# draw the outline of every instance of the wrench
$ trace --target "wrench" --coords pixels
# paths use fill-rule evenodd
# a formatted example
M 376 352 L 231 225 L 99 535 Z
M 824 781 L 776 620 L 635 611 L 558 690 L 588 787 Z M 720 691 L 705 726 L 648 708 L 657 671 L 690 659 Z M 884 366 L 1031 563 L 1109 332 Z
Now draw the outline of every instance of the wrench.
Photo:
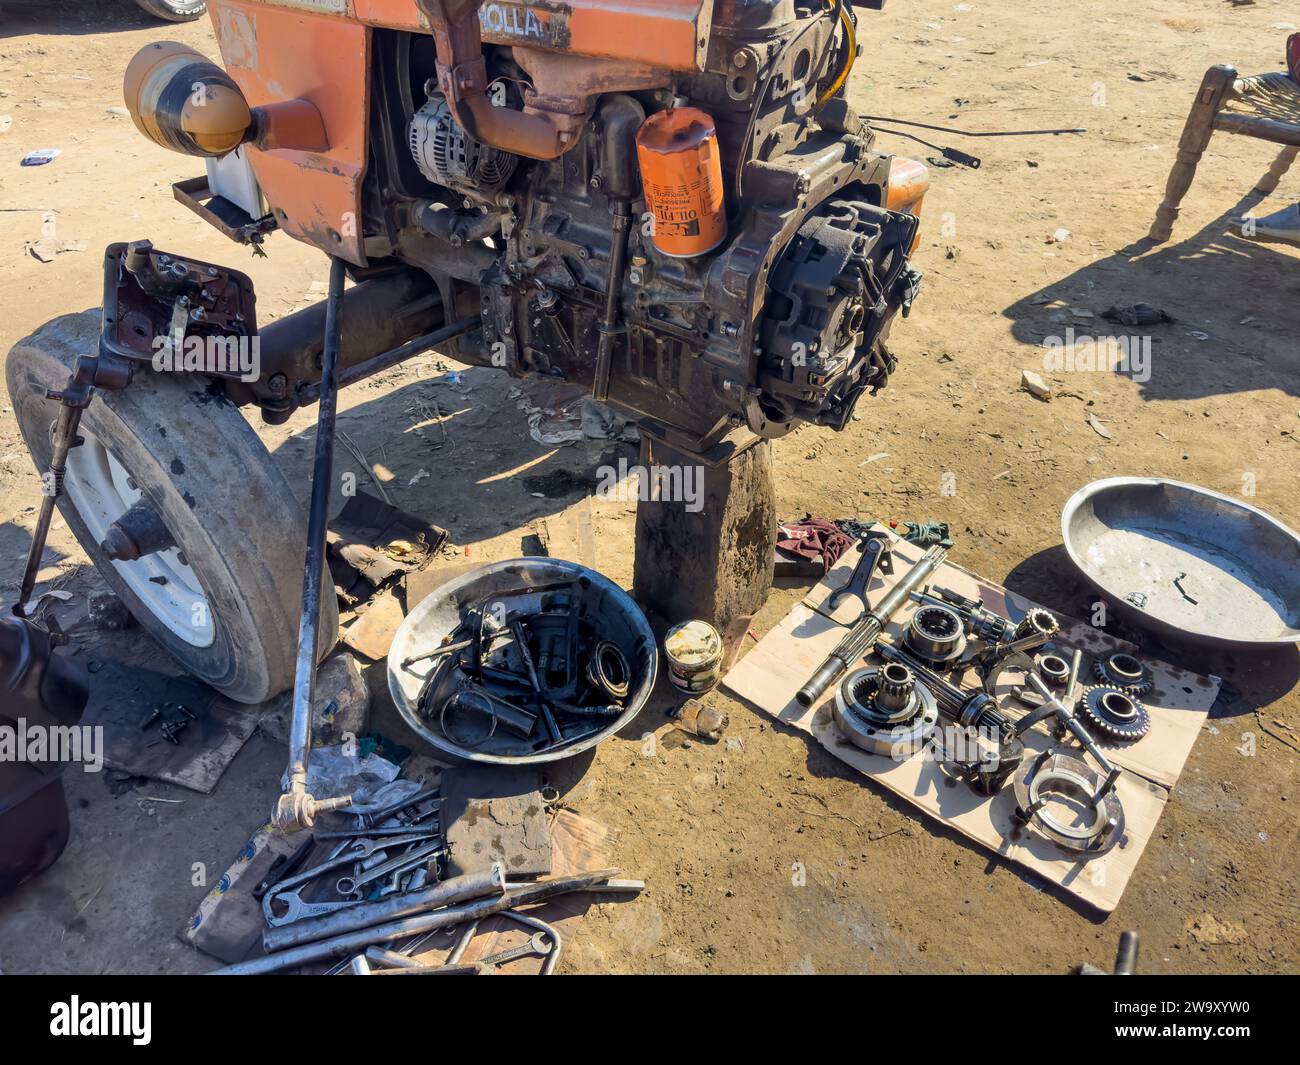
M 408 843 L 418 842 L 429 838 L 427 834 L 418 834 L 405 837 L 377 839 L 379 840 L 359 839 L 350 844 L 344 845 L 328 860 L 312 868 L 281 881 L 270 888 L 262 898 L 262 909 L 268 924 L 273 925 L 277 923 L 272 904 L 290 889 L 301 887 L 322 874 L 348 865 L 363 858 L 376 854 L 386 858 L 386 849 Z
M 282 915 L 276 916 L 266 911 L 270 908 L 264 903 L 264 915 L 270 927 L 276 927 L 307 918 L 324 915 L 357 904 L 360 900 L 309 902 L 302 900 L 300 893 L 303 888 L 295 888 L 283 892 L 275 896 L 276 900 L 285 905 L 286 909 Z
M 876 571 L 889 575 L 893 573 L 891 543 L 888 534 L 880 530 L 873 530 L 866 533 L 861 539 L 862 553 L 846 584 L 831 594 L 826 601 L 826 609 L 833 612 L 842 598 L 851 595 L 856 596 L 862 602 L 864 613 L 870 609 L 867 597 L 867 588 Z
M 427 843 L 421 844 L 404 853 L 359 873 L 339 878 L 335 887 L 341 896 L 351 895 L 366 884 L 385 877 L 394 872 L 403 871 L 420 863 L 431 856 L 443 854 L 443 849 L 440 839 Z
M 484 968 L 493 968 L 519 958 L 534 955 L 545 957 L 549 955 L 553 948 L 552 942 L 546 933 L 540 931 L 533 934 L 526 943 L 501 951 L 478 960 L 476 964 Z

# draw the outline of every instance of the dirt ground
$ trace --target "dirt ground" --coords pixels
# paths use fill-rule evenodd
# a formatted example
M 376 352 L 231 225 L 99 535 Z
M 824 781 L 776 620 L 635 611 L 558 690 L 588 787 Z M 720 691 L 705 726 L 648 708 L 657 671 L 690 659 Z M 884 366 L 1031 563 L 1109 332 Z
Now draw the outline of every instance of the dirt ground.
M 901 369 L 843 434 L 804 427 L 775 445 L 780 513 L 952 522 L 956 562 L 1060 610 L 1083 615 L 1090 600 L 1059 545 L 1060 506 L 1084 483 L 1111 475 L 1167 475 L 1233 494 L 1254 483 L 1252 502 L 1300 529 L 1300 252 L 1243 242 L 1226 225 L 1275 154 L 1268 144 L 1220 135 L 1205 159 L 1169 245 L 1143 244 L 1190 101 L 1207 66 L 1229 61 L 1245 73 L 1277 69 L 1295 3 L 1170 0 L 1133 4 L 898 0 L 882 14 L 859 10 L 865 54 L 854 72 L 852 99 L 863 112 L 985 129 L 1087 126 L 1086 136 L 972 140 L 933 135 L 984 157 L 981 170 L 933 169 L 919 260 L 927 282 L 913 317 L 893 332 Z M 723 696 L 734 743 L 681 743 L 656 700 L 627 731 L 557 777 L 569 804 L 619 830 L 618 865 L 650 885 L 639 901 L 595 907 L 566 952 L 566 972 L 1063 972 L 1083 960 L 1108 965 L 1122 929 L 1141 931 L 1143 972 L 1294 972 L 1300 965 L 1297 846 L 1300 657 L 1294 651 L 1246 656 L 1162 647 L 1164 658 L 1224 677 L 1225 688 L 1117 912 L 1103 921 L 867 784 L 815 744 Z M 163 28 L 124 0 L 61 4 L 0 2 L 0 139 L 0 351 L 54 316 L 97 304 L 101 249 L 110 241 L 139 238 L 251 272 L 265 319 L 321 299 L 324 256 L 277 234 L 267 260 L 250 258 L 172 200 L 170 183 L 198 172 L 194 161 L 151 146 L 116 109 L 125 62 L 146 41 L 169 36 L 217 55 L 207 22 Z M 7 972 L 201 972 L 213 965 L 175 937 L 209 886 L 272 807 L 285 749 L 255 735 L 210 797 L 153 782 L 114 796 L 103 775 L 69 775 L 74 837 L 59 865 L 0 904 L 0 967 Z M 534 444 L 507 379 L 476 369 L 456 380 L 430 355 L 345 393 L 340 427 L 379 468 L 396 502 L 450 530 L 456 549 L 480 560 L 510 557 L 537 523 L 590 507 L 600 569 L 630 585 L 634 508 L 587 497 L 607 444 L 549 448 Z M 1178 321 L 1154 328 L 1152 376 L 1143 384 L 1117 374 L 1044 372 L 1059 394 L 1046 404 L 1018 389 L 1022 368 L 1042 370 L 1044 337 L 1099 330 L 1107 306 L 1141 300 L 1166 309 Z M 0 396 L 0 599 L 13 601 L 40 489 L 5 397 Z M 83 598 L 102 584 L 60 521 L 41 575 Z M 305 498 L 314 412 L 261 434 Z M 165 655 L 136 634 L 83 646 L 82 655 L 165 665 Z M 58 237 L 87 243 L 44 264 L 24 250 L 53 211 Z M 777 588 L 752 627 L 760 635 L 783 617 L 803 587 Z M 19 168 L 23 154 L 45 146 L 63 150 L 51 166 Z M 1299 170 L 1258 211 L 1300 199 Z M 882 134 L 886 150 L 932 156 L 933 150 Z M 1258 741 L 1255 757 L 1240 754 L 1246 732 Z

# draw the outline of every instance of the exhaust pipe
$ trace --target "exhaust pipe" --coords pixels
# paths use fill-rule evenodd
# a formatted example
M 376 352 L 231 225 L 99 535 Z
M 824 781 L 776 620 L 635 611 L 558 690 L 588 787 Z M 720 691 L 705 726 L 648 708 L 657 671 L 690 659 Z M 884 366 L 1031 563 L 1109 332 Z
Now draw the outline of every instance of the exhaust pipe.
M 455 118 L 468 135 L 483 144 L 532 159 L 554 160 L 576 145 L 597 94 L 661 88 L 671 84 L 672 75 L 663 69 L 578 55 L 554 54 L 539 49 L 516 46 L 513 50 L 515 60 L 534 80 L 523 111 L 494 106 L 487 95 L 488 81 L 478 14 L 481 0 L 415 0 L 433 32 L 436 44 L 438 84 Z

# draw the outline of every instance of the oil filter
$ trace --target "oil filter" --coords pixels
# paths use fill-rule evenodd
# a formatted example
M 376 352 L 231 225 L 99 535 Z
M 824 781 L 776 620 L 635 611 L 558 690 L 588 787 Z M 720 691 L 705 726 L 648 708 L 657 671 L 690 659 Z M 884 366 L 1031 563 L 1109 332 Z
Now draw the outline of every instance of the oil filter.
M 712 117 L 695 107 L 666 109 L 649 117 L 637 133 L 637 146 L 646 203 L 653 221 L 652 240 L 657 250 L 672 257 L 689 258 L 704 254 L 720 246 L 727 234 L 721 165 L 716 128 Z

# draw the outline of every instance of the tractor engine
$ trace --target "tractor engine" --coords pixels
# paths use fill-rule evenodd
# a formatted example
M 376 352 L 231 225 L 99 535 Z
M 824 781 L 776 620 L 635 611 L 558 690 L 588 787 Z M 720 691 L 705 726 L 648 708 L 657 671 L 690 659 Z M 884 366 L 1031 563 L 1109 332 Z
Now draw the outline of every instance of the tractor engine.
M 588 98 L 579 116 L 564 108 L 560 131 L 572 135 L 556 158 L 529 158 L 502 135 L 491 145 L 478 140 L 439 80 L 434 41 L 400 36 L 382 42 L 399 77 L 391 90 L 410 89 L 402 147 L 371 180 L 398 258 L 423 264 L 440 281 L 446 306 L 456 302 L 457 281 L 438 268 L 446 243 L 486 266 L 476 278 L 482 333 L 460 347 L 458 357 L 516 373 L 542 373 L 581 383 L 678 447 L 702 453 L 742 426 L 764 438 L 780 436 L 802 420 L 842 430 L 863 392 L 883 387 L 894 364 L 885 343 L 894 314 L 909 308 L 921 276 L 907 259 L 916 242 L 925 168 L 874 152 L 872 131 L 846 106 L 843 88 L 859 47 L 850 7 L 780 0 L 718 0 L 699 73 L 667 72 L 637 67 L 602 71 L 601 79 L 627 89 Z M 488 43 L 483 46 L 484 94 L 491 108 L 528 112 L 543 84 L 552 95 L 586 76 L 564 67 L 582 60 Z M 477 24 L 488 40 L 510 23 L 506 4 L 481 7 Z M 392 197 L 393 185 L 414 199 Z
M 884 387 L 895 364 L 886 344 L 895 313 L 907 314 L 921 277 L 911 264 L 928 177 L 924 166 L 877 152 L 872 130 L 847 104 L 846 85 L 859 51 L 857 14 L 847 0 L 490 0 L 372 0 L 304 5 L 297 0 L 212 0 L 212 15 L 225 70 L 176 45 L 151 44 L 127 72 L 127 101 L 141 131 L 165 147 L 209 157 L 209 184 L 239 154 L 263 202 L 236 227 L 226 212 L 216 222 L 237 239 L 257 240 L 275 227 L 347 261 L 354 281 L 405 275 L 374 296 L 344 337 L 345 383 L 411 341 L 449 322 L 470 324 L 438 349 L 463 361 L 573 381 L 635 419 L 650 436 L 691 454 L 725 454 L 741 439 L 780 437 L 801 421 L 843 429 L 863 392 Z M 276 364 L 288 371 L 230 394 L 278 419 L 313 393 L 308 374 L 319 353 L 303 343 Z M 263 348 L 285 351 L 289 326 L 263 332 Z M 300 335 L 319 336 L 321 320 L 306 316 Z

